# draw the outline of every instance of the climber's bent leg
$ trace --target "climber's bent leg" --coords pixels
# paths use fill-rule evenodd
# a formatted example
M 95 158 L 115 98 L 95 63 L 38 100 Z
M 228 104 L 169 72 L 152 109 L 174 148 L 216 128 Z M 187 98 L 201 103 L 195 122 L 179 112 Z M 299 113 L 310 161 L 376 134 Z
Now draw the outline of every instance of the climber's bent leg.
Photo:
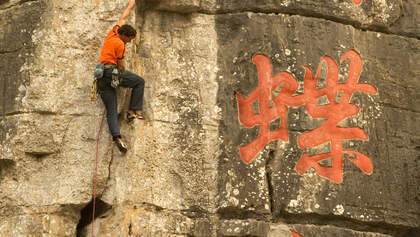
M 117 98 L 116 91 L 115 89 L 111 87 L 106 85 L 106 83 L 110 84 L 110 79 L 106 78 L 101 78 L 98 82 L 99 86 L 100 94 L 102 100 L 106 108 L 107 124 L 108 122 L 109 129 L 112 136 L 114 140 L 119 137 L 121 137 L 120 134 L 120 128 L 118 122 L 118 111 Z
M 129 71 L 125 70 L 122 73 L 122 80 L 120 86 L 125 87 L 132 88 L 131 98 L 130 101 L 129 110 L 136 111 L 142 111 L 143 107 L 143 98 L 144 94 L 145 80 L 141 77 Z

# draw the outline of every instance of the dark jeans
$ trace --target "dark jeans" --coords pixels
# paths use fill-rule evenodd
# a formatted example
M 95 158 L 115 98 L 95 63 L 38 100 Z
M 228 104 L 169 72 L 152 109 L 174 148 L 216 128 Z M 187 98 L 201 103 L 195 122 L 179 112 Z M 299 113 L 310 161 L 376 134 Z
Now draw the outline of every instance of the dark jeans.
M 107 121 L 111 134 L 113 138 L 120 137 L 120 128 L 118 122 L 118 109 L 116 89 L 112 87 L 111 88 L 112 69 L 105 69 L 103 78 L 98 80 L 98 87 L 99 93 L 106 108 L 107 114 Z M 142 111 L 143 107 L 143 98 L 145 82 L 143 78 L 129 71 L 123 70 L 122 73 L 122 80 L 120 84 L 121 87 L 132 88 L 129 110 Z

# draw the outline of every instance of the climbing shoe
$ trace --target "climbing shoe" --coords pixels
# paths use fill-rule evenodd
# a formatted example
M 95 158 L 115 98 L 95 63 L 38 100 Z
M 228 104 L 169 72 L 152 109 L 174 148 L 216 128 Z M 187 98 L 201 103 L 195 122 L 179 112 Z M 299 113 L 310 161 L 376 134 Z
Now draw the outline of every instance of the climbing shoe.
M 128 122 L 132 122 L 135 119 L 141 119 L 141 120 L 145 118 L 143 117 L 141 112 L 135 112 L 133 113 L 127 112 L 127 118 Z
M 127 147 L 124 143 L 121 138 L 116 138 L 118 139 L 114 139 L 116 140 L 114 141 L 120 151 L 120 152 L 125 153 L 127 152 Z

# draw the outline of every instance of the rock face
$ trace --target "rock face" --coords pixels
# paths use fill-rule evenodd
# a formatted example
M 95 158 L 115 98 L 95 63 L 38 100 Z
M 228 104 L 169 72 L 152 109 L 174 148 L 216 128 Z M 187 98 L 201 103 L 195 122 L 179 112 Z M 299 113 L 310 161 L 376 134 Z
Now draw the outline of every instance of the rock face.
M 145 120 L 129 124 L 120 116 L 122 135 L 129 145 L 129 152 L 123 156 L 112 144 L 107 125 L 103 126 L 99 142 L 95 220 L 92 224 L 92 188 L 95 166 L 95 147 L 103 111 L 102 101 L 91 103 L 89 99 L 92 70 L 97 62 L 100 48 L 107 31 L 115 24 L 126 5 L 125 1 L 0 0 L 0 112 L 0 236 L 91 236 L 92 228 L 96 236 L 302 236 L 411 237 L 420 236 L 420 92 L 420 6 L 416 0 L 336 0 L 269 0 L 263 1 L 237 0 L 137 0 L 137 9 L 132 13 L 130 21 L 140 34 L 127 51 L 128 68 L 146 79 Z M 130 90 L 119 89 L 119 104 L 121 115 L 126 113 Z

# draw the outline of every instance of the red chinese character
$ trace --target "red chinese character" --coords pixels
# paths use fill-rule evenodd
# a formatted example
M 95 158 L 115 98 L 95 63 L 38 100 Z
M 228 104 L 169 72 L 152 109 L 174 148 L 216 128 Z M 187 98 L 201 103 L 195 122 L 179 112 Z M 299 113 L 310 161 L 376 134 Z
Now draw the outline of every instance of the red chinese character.
M 326 56 L 322 58 L 314 81 L 313 75 L 310 69 L 305 67 L 306 72 L 304 82 L 304 93 L 312 99 L 306 101 L 306 108 L 309 114 L 314 118 L 326 118 L 327 120 L 319 127 L 298 137 L 298 143 L 299 147 L 304 148 L 314 147 L 329 142 L 331 146 L 331 150 L 329 153 L 319 154 L 311 156 L 305 153 L 296 164 L 296 170 L 299 174 L 303 174 L 309 167 L 314 167 L 318 174 L 337 183 L 342 183 L 342 166 L 344 154 L 350 154 L 356 157 L 348 158 L 367 175 L 372 172 L 372 163 L 369 157 L 361 153 L 342 149 L 342 141 L 352 139 L 368 140 L 367 136 L 362 129 L 356 127 L 346 128 L 337 126 L 340 122 L 349 117 L 358 114 L 359 108 L 355 105 L 349 103 L 351 97 L 354 92 L 363 92 L 371 94 L 377 94 L 376 88 L 368 84 L 358 84 L 358 79 L 362 69 L 362 60 L 358 53 L 353 50 L 346 53 L 341 59 L 341 63 L 347 59 L 351 60 L 347 80 L 343 85 L 338 83 L 339 68 L 332 58 Z M 326 88 L 317 89 L 316 86 L 320 73 L 322 61 L 326 62 L 328 70 L 326 81 Z M 323 96 L 327 97 L 330 104 L 318 106 L 316 100 Z M 332 157 L 332 167 L 322 166 L 317 162 Z M 341 93 L 341 98 L 336 102 L 337 93 Z
M 292 237 L 303 237 L 303 236 L 297 233 L 292 230 L 291 231 Z
M 295 104 L 292 95 L 299 86 L 293 76 L 286 72 L 280 73 L 272 77 L 272 66 L 270 60 L 263 55 L 254 55 L 253 61 L 258 70 L 258 87 L 246 98 L 240 94 L 236 94 L 240 122 L 245 126 L 249 128 L 259 125 L 259 137 L 249 144 L 239 148 L 241 157 L 245 163 L 249 163 L 261 149 L 271 141 L 281 139 L 279 140 L 288 141 L 287 122 L 286 118 L 288 110 L 286 105 Z M 270 131 L 270 122 L 280 117 L 281 118 L 280 125 L 278 129 L 274 131 Z M 255 114 L 252 108 L 252 103 L 258 99 L 259 113 Z M 281 84 L 283 84 L 281 91 L 277 96 L 273 95 L 272 91 L 276 89 Z M 276 105 L 270 108 L 270 99 Z
M 360 5 L 363 1 L 364 0 L 353 0 L 354 3 Z
M 338 83 L 339 68 L 332 58 L 327 56 L 323 57 L 314 80 L 312 72 L 308 67 L 304 67 L 306 72 L 304 80 L 304 93 L 300 95 L 293 95 L 298 87 L 297 81 L 291 74 L 284 72 L 272 76 L 272 66 L 270 60 L 262 55 L 253 56 L 253 61 L 258 70 L 258 87 L 246 98 L 240 94 L 236 94 L 240 123 L 249 128 L 259 125 L 259 136 L 249 144 L 239 147 L 241 157 L 245 163 L 249 163 L 270 141 L 277 140 L 288 141 L 287 120 L 288 106 L 294 106 L 305 105 L 308 112 L 313 118 L 323 118 L 327 120 L 319 127 L 298 137 L 298 145 L 302 148 L 310 148 L 329 143 L 331 147 L 330 152 L 311 156 L 305 153 L 296 164 L 296 171 L 302 175 L 309 167 L 314 167 L 320 176 L 327 178 L 337 183 L 342 183 L 342 166 L 344 154 L 351 155 L 350 160 L 366 174 L 370 174 L 373 168 L 370 158 L 363 154 L 355 151 L 343 150 L 341 141 L 353 139 L 368 140 L 367 136 L 362 129 L 355 127 L 346 128 L 337 126 L 340 122 L 347 118 L 358 114 L 359 108 L 355 105 L 349 103 L 353 92 L 362 92 L 372 94 L 377 94 L 376 88 L 368 84 L 359 84 L 358 79 L 362 69 L 362 59 L 356 51 L 350 50 L 341 58 L 341 63 L 349 58 L 350 64 L 348 76 L 346 83 Z M 326 62 L 328 70 L 325 89 L 316 87 L 321 69 L 322 62 Z M 270 131 L 270 123 L 277 118 L 281 119 L 279 129 Z M 321 166 L 318 162 L 329 158 L 333 161 L 331 167 Z M 317 105 L 317 100 L 325 96 L 329 100 L 327 105 Z M 251 104 L 258 100 L 259 113 L 254 113 Z M 276 97 L 272 92 L 281 85 L 281 90 Z M 274 106 L 269 106 L 271 101 Z

